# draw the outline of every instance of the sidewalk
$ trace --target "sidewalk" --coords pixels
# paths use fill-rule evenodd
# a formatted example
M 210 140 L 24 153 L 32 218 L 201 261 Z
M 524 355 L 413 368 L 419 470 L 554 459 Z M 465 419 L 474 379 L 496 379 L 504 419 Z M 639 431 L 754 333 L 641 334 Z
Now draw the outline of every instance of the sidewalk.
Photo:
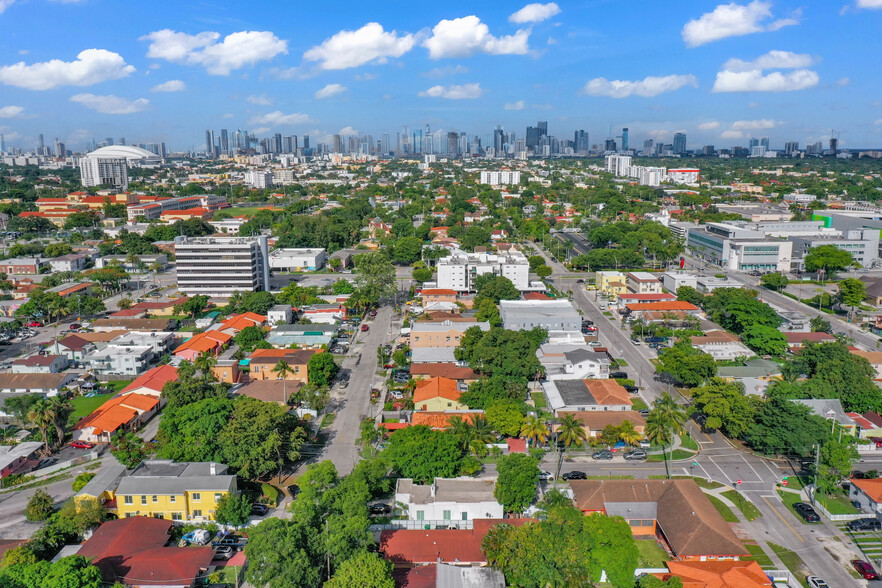
M 771 549 L 763 537 L 763 533 L 759 528 L 753 529 L 754 523 L 746 520 L 743 514 L 736 504 L 722 494 L 733 489 L 729 485 L 714 489 L 703 489 L 704 493 L 713 496 L 729 507 L 733 514 L 738 520 L 736 524 L 741 526 L 748 531 L 749 537 L 759 546 L 774 565 L 774 569 L 783 570 L 789 569 L 784 564 L 775 551 Z

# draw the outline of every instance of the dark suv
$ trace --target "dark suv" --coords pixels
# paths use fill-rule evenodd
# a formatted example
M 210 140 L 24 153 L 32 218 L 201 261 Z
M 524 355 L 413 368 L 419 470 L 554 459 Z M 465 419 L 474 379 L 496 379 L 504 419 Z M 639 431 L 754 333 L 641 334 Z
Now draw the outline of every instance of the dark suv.
M 862 518 L 847 522 L 847 528 L 852 531 L 878 531 L 882 530 L 882 522 L 875 518 Z
M 810 505 L 800 502 L 793 505 L 794 510 L 796 511 L 805 522 L 810 523 L 820 522 L 820 518 L 816 511 Z
M 611 379 L 628 379 L 628 375 L 626 372 L 622 371 L 617 371 L 613 372 L 610 372 L 609 377 Z

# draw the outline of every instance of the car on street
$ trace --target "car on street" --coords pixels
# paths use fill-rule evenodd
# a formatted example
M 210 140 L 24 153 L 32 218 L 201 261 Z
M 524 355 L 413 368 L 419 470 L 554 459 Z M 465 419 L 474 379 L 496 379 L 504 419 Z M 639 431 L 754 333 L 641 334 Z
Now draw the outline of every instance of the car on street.
M 639 461 L 646 460 L 648 456 L 644 450 L 640 449 L 636 449 L 627 452 L 624 456 L 624 460 L 635 461 Z
M 811 505 L 801 502 L 792 504 L 795 511 L 805 522 L 810 523 L 820 522 L 820 517 Z
M 613 459 L 613 455 L 611 451 L 607 450 L 601 450 L 595 452 L 591 454 L 592 459 L 599 460 L 609 460 Z
M 578 280 L 577 278 L 577 283 L 581 284 L 586 282 L 585 281 L 585 280 L 581 278 L 579 278 Z
M 365 332 L 369 330 L 369 326 L 366 324 L 362 324 L 360 328 L 361 332 Z
M 58 459 L 54 458 L 45 458 L 40 461 L 35 469 L 39 469 L 50 466 L 56 463 Z
M 587 479 L 587 475 L 585 472 L 579 471 L 574 470 L 574 471 L 564 473 L 560 476 L 564 480 L 583 480 Z
M 847 522 L 847 528 L 852 531 L 878 531 L 882 530 L 882 522 L 875 518 L 862 518 Z
M 880 578 L 878 574 L 871 564 L 862 560 L 855 559 L 851 561 L 851 564 L 862 578 L 868 580 L 879 580 Z
M 809 588 L 830 588 L 828 584 L 822 579 L 816 576 L 806 576 L 806 582 Z
M 590 326 L 594 325 L 594 322 L 591 320 L 587 319 L 583 319 L 581 322 L 582 326 Z
M 29 323 L 24 324 L 26 325 L 24 326 L 31 327 L 42 327 L 44 323 L 36 321 L 33 321 Z
M 600 347 L 602 344 L 598 341 L 592 341 L 588 343 L 589 346 L 594 347 Z
M 633 345 L 638 346 L 639 346 L 643 343 L 638 339 L 633 339 L 632 341 Z
M 251 516 L 265 516 L 269 512 L 269 508 L 266 504 L 254 503 L 251 508 Z
M 95 447 L 94 443 L 83 441 L 74 441 L 70 443 L 71 448 L 82 449 L 91 449 Z
M 369 312 L 369 316 L 372 318 L 374 318 L 377 316 L 377 312 L 376 310 L 372 310 Z
M 872 437 L 868 438 L 874 443 L 876 448 L 882 448 L 882 438 L 878 437 Z
M 72 330 L 76 330 L 82 328 L 82 324 L 74 323 L 70 325 L 69 324 L 69 329 Z
M 582 329 L 583 333 L 594 333 L 598 331 L 598 327 L 591 325 L 587 325 L 589 326 L 584 326 Z
M 617 371 L 613 372 L 610 372 L 609 377 L 611 379 L 628 379 L 628 375 L 627 372 L 621 371 Z
M 554 480 L 554 476 L 551 472 L 545 471 L 540 471 L 539 474 L 539 480 L 547 482 L 548 481 L 552 481 Z
M 369 506 L 369 513 L 373 515 L 382 515 L 390 513 L 392 509 L 388 504 L 374 504 Z

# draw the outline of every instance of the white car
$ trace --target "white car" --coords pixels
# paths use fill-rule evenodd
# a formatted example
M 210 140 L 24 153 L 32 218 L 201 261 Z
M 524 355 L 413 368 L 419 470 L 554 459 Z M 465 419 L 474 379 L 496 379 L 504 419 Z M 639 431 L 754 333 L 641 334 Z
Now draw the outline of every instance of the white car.
M 588 343 L 588 345 L 594 347 L 598 347 L 602 345 L 599 341 L 592 341 Z
M 810 588 L 830 588 L 826 582 L 820 578 L 816 576 L 806 576 L 806 582 Z
M 554 476 L 551 472 L 545 471 L 540 471 L 539 476 L 539 480 L 542 481 L 552 481 L 554 480 Z

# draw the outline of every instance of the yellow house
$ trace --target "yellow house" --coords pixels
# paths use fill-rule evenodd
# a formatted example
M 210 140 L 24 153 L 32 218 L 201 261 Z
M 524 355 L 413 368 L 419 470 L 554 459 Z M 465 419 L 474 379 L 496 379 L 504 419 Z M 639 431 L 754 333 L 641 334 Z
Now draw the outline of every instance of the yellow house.
M 596 285 L 601 294 L 614 301 L 622 294 L 627 293 L 626 278 L 622 272 L 612 271 L 598 271 L 596 274 Z
M 142 462 L 130 475 L 125 475 L 125 469 L 121 466 L 107 468 L 88 483 L 76 497 L 77 501 L 96 499 L 110 512 L 121 518 L 136 516 L 147 516 L 182 522 L 200 522 L 214 520 L 218 502 L 225 495 L 238 493 L 235 475 L 227 474 L 227 466 L 211 462 L 176 462 L 169 460 L 149 460 Z
M 415 410 L 430 411 L 465 410 L 469 408 L 458 401 L 461 394 L 457 387 L 456 381 L 445 377 L 434 377 L 429 379 L 418 382 L 413 397 Z

